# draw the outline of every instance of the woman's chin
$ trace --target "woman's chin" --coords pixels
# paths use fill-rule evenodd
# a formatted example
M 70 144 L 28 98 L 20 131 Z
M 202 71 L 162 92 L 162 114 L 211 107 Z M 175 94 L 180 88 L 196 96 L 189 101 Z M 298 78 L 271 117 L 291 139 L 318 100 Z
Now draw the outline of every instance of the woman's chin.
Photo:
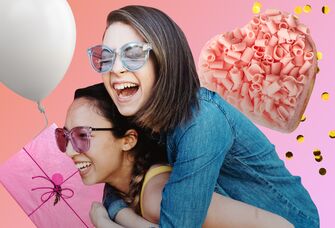
M 97 182 L 93 180 L 91 180 L 87 178 L 82 178 L 82 183 L 83 181 L 84 185 L 88 185 L 89 186 L 97 184 Z
M 86 172 L 88 173 L 85 173 L 85 175 L 81 175 L 83 174 L 81 173 L 80 172 L 82 181 L 85 185 L 93 185 L 98 183 L 95 177 L 94 178 L 94 173 L 90 172 Z
M 131 116 L 135 115 L 138 110 L 135 106 L 134 108 L 134 105 L 128 106 L 121 105 L 117 105 L 117 107 L 121 115 L 126 116 Z
M 126 116 L 133 116 L 137 113 L 135 111 L 131 110 L 121 110 L 123 111 L 120 110 L 121 115 Z

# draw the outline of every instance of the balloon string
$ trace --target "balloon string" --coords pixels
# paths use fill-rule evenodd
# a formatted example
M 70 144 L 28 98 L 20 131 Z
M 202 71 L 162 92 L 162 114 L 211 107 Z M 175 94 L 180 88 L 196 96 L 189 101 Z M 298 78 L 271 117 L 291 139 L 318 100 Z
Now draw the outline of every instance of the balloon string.
M 48 126 L 48 121 L 45 111 L 45 109 L 41 104 L 39 100 L 37 103 L 39 111 L 42 113 L 43 113 L 45 120 L 45 128 L 49 127 Z

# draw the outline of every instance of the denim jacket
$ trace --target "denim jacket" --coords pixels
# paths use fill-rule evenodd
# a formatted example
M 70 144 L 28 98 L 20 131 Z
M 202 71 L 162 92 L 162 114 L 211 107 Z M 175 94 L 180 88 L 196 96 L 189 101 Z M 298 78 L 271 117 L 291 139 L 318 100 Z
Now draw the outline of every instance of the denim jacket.
M 275 151 L 275 147 L 257 127 L 245 116 L 215 93 L 201 87 L 198 94 L 199 110 L 193 112 L 193 118 L 184 124 L 178 126 L 166 136 L 168 158 L 173 170 L 167 183 L 164 188 L 161 205 L 160 220 L 160 227 L 201 227 L 205 219 L 210 202 L 214 191 L 220 194 L 255 206 L 282 216 L 297 227 L 319 227 L 319 218 L 317 209 L 305 188 L 302 185 L 300 177 L 291 175 Z M 125 205 L 121 200 L 104 200 L 111 218 Z

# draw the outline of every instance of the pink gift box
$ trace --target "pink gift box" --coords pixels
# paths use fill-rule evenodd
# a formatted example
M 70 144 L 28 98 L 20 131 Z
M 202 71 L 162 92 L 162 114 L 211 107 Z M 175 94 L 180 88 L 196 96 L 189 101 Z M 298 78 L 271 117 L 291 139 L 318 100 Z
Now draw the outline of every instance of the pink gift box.
M 85 186 L 82 182 L 80 175 L 72 160 L 63 153 L 60 152 L 56 144 L 54 132 L 57 125 L 53 124 L 39 134 L 36 138 L 26 145 L 21 150 L 2 165 L 0 167 L 0 181 L 11 195 L 20 205 L 37 227 L 93 227 L 89 218 L 89 212 L 92 201 L 101 201 L 103 189 L 103 184 L 91 186 Z

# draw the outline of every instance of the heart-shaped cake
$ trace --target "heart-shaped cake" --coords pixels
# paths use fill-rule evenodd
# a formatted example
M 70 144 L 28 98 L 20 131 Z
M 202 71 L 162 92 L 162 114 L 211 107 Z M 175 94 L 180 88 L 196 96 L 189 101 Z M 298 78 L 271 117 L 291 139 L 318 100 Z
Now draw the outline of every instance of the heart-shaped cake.
M 216 92 L 246 115 L 254 122 L 272 129 L 288 133 L 296 129 L 304 112 L 313 88 L 317 69 L 316 49 L 307 27 L 299 22 L 295 16 L 275 9 L 268 9 L 263 13 L 253 17 L 251 21 L 243 27 L 217 35 L 205 44 L 201 52 L 198 66 L 199 78 L 202 86 Z

